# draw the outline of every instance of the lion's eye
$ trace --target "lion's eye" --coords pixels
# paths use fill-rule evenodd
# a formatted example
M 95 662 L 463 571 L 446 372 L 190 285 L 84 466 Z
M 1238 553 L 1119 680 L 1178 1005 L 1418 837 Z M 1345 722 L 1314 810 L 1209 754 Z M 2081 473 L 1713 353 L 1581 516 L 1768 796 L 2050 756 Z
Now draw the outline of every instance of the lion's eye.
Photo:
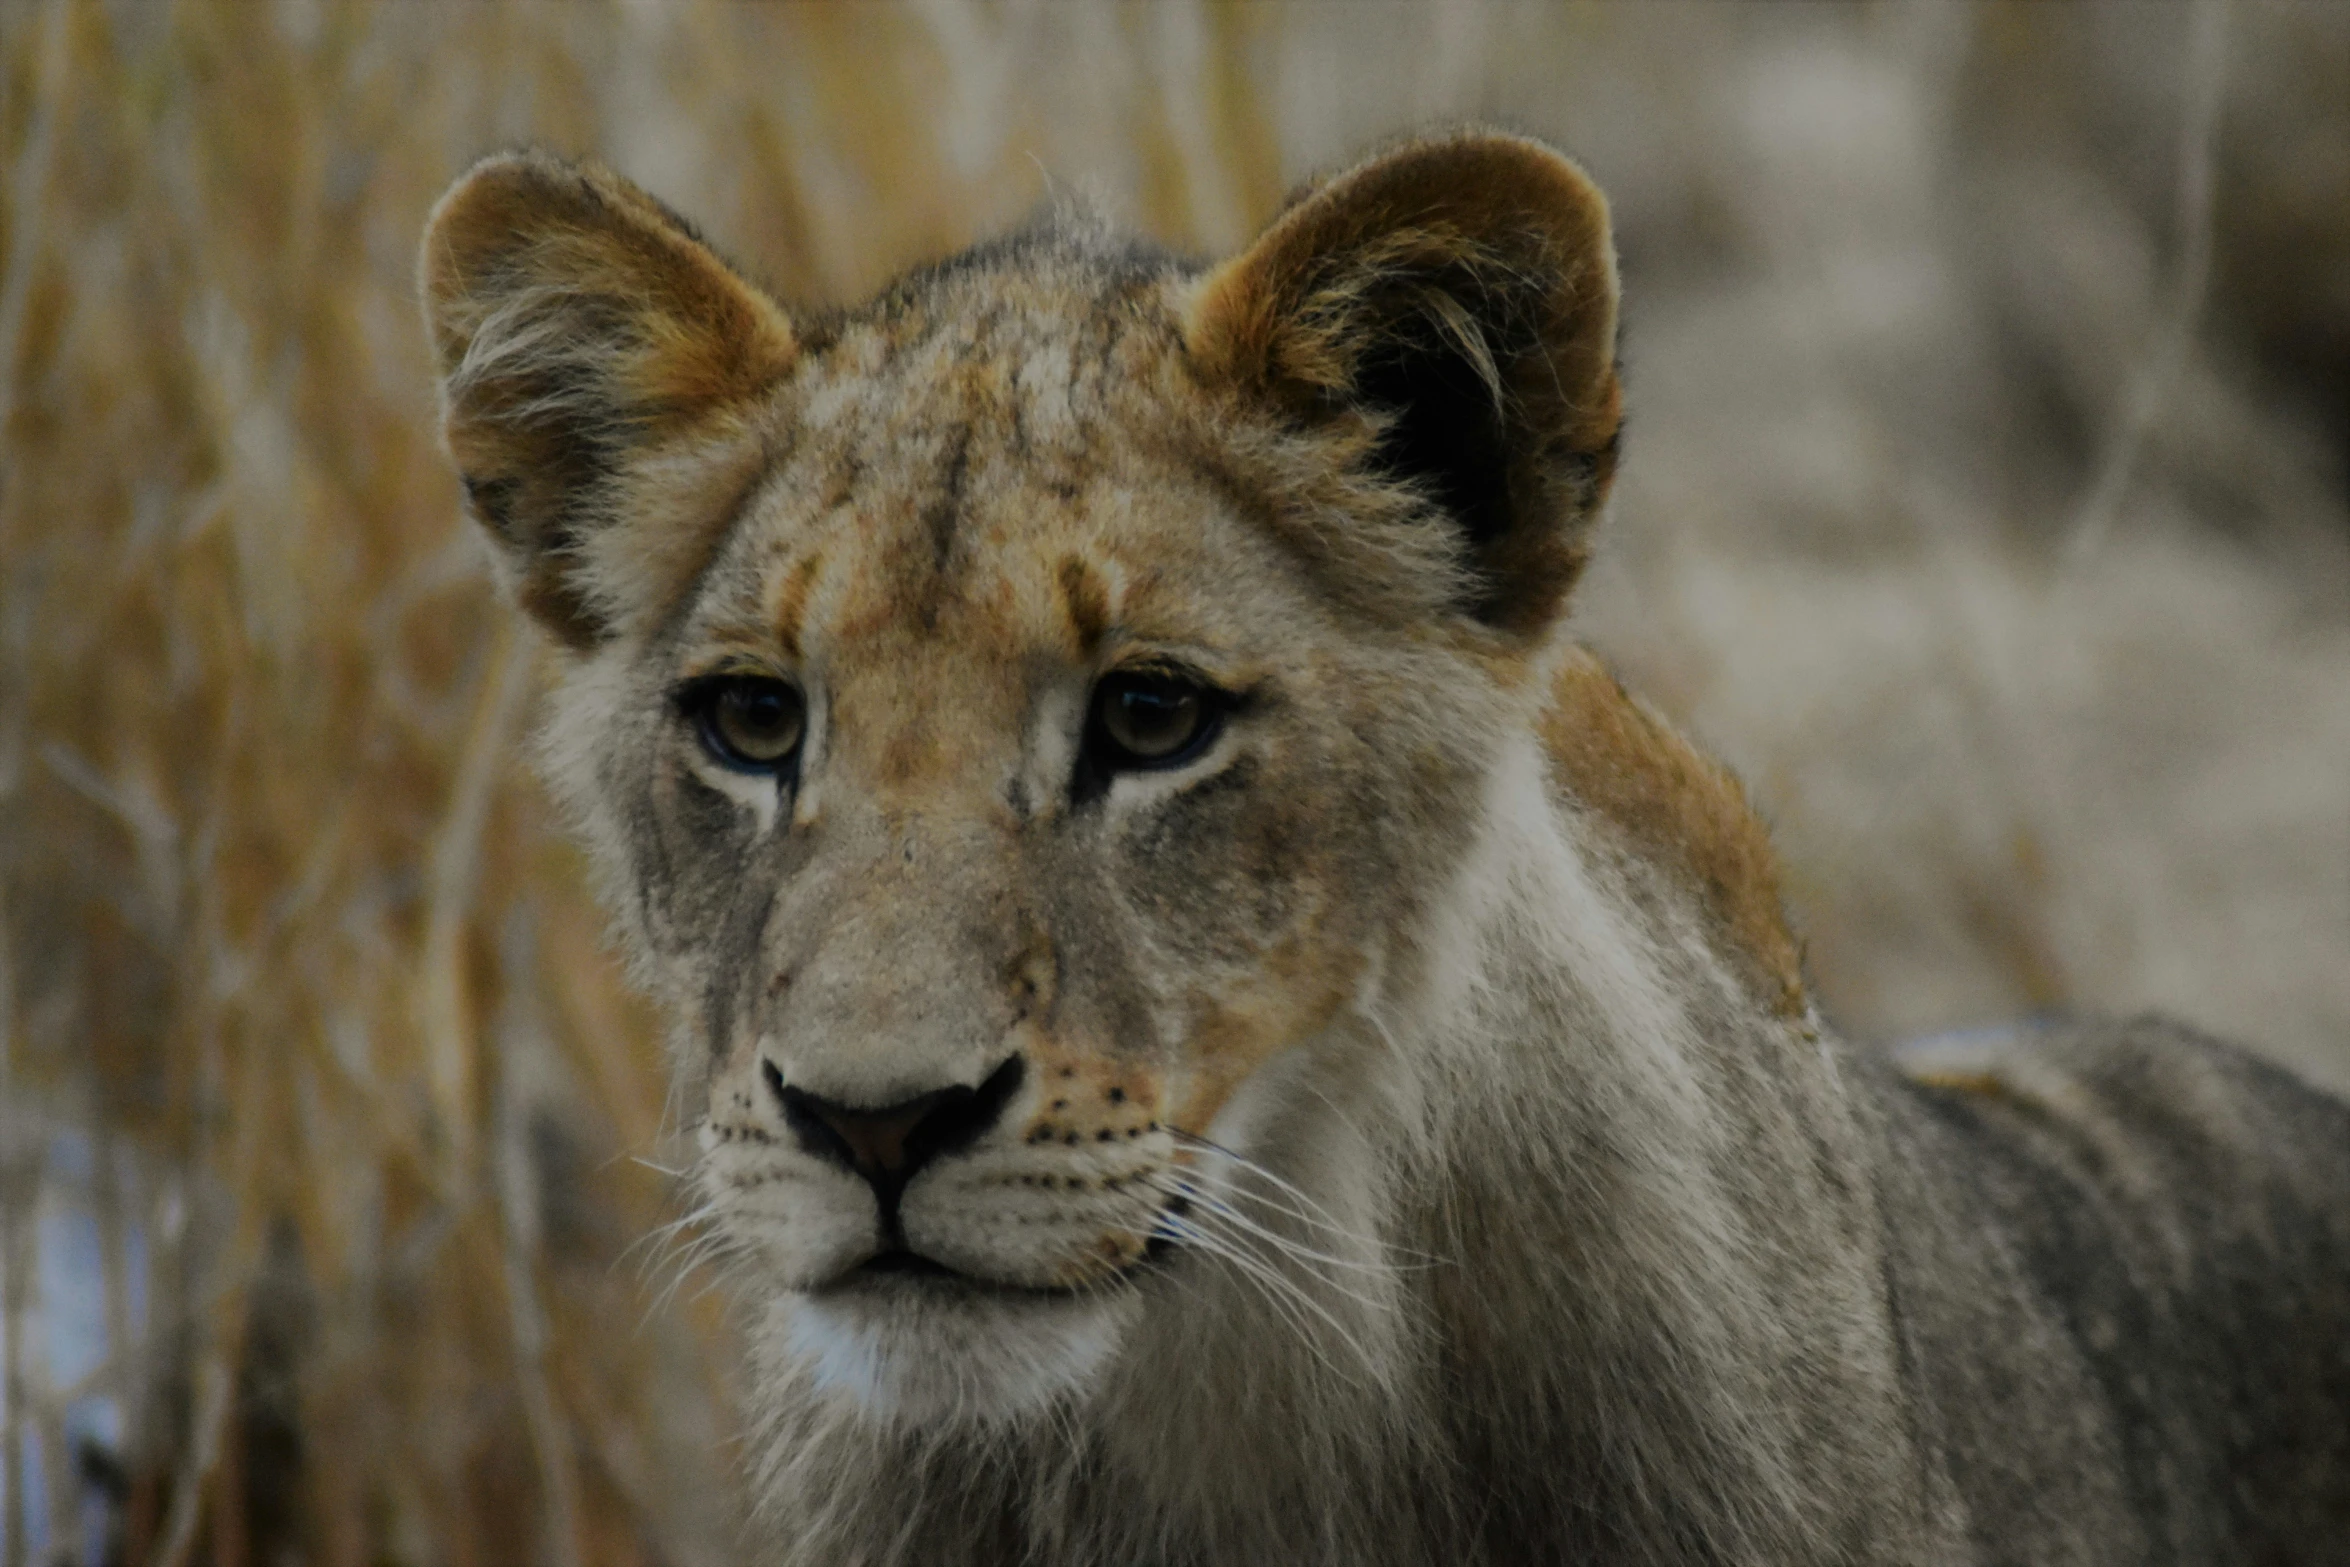
M 787 682 L 759 676 L 723 676 L 699 684 L 687 695 L 686 706 L 705 749 L 719 762 L 742 771 L 780 772 L 797 750 L 805 729 L 805 704 L 800 692 Z
M 1095 688 L 1089 726 L 1098 760 L 1112 770 L 1176 767 L 1196 757 L 1213 740 L 1222 720 L 1220 693 L 1177 675 L 1152 671 L 1132 671 L 1109 674 Z

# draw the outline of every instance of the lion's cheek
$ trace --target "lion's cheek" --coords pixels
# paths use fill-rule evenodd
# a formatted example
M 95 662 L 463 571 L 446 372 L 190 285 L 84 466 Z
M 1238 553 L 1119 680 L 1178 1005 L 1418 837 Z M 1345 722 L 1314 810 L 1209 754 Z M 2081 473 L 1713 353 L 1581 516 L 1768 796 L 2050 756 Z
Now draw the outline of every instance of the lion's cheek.
M 1323 1031 L 1355 996 L 1367 960 L 1359 944 L 1329 939 L 1317 920 L 1270 951 L 1259 968 L 1245 980 L 1197 999 L 1191 1025 L 1176 1048 L 1176 1060 L 1169 1075 L 1174 1127 L 1204 1137 L 1229 1098 L 1273 1057 Z

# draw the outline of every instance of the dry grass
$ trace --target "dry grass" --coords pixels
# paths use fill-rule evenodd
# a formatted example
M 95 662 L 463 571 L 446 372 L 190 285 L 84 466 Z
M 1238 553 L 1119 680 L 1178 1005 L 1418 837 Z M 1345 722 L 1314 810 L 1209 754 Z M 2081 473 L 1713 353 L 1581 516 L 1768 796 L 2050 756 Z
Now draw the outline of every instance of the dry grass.
M 2040 1005 L 2170 1006 L 2350 1083 L 2350 671 L 2339 344 L 2350 341 L 2350 34 L 2339 6 L 2237 3 L 2224 18 L 2225 91 L 2182 9 L 1919 8 L 1263 7 L 464 5 L 0 0 L 0 1288 L 6 1562 L 105 1518 L 126 1561 L 547 1562 L 722 1561 L 734 1542 L 722 1314 L 630 1244 L 669 1216 L 657 1054 L 522 766 L 535 656 L 497 611 L 432 437 L 410 251 L 430 199 L 473 154 L 520 140 L 601 155 L 696 216 L 789 297 L 842 297 L 1017 215 L 1055 179 L 1095 188 L 1157 235 L 1208 251 L 1237 242 L 1302 172 L 1418 119 L 1498 114 L 1577 148 L 1616 194 L 1628 261 L 1636 425 L 1613 547 L 1585 598 L 1590 630 L 1749 773 L 1781 822 L 1821 989 L 1862 1032 L 1961 1025 Z M 2197 155 L 2211 168 L 2207 265 L 2178 187 Z

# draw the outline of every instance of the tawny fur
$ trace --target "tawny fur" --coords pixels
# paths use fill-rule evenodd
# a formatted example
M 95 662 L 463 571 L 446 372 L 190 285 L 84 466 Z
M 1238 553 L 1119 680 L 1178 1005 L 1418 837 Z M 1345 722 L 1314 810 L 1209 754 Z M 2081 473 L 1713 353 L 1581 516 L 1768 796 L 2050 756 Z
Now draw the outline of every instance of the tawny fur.
M 2313 1563 L 2350 1561 L 2350 1112 L 2225 1049 L 2156 1024 L 2021 1032 L 1921 1062 L 1919 1080 L 1828 1033 L 1808 1003 L 1769 845 L 1742 792 L 1558 630 L 1617 459 L 1616 282 L 1603 201 L 1572 164 L 1529 140 L 1471 132 L 1405 145 L 1303 193 L 1243 255 L 1204 271 L 1069 214 L 909 277 L 855 311 L 788 314 L 738 278 L 667 211 L 612 177 L 535 158 L 493 160 L 446 197 L 425 240 L 425 287 L 451 448 L 517 593 L 565 649 L 544 742 L 548 776 L 585 836 L 638 978 L 666 1007 L 713 1233 L 738 1265 L 767 1556 L 788 1563 Z M 886 1238 L 879 1192 L 790 1116 L 795 1101 L 885 1111 L 1014 1083 L 974 1136 L 905 1184 Z M 1232 698 L 1224 729 L 1177 766 L 1102 772 L 1086 714 L 1106 676 L 1171 666 Z M 749 673 L 804 693 L 807 726 L 786 774 L 730 768 L 689 721 L 695 680 Z M 886 1242 L 952 1273 L 909 1279 L 868 1266 Z

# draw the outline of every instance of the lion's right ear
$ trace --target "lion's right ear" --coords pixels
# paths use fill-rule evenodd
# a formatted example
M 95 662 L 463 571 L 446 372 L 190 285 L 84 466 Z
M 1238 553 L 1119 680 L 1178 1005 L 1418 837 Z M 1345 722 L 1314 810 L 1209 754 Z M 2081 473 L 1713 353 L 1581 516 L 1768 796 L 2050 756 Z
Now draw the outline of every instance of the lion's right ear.
M 1577 166 L 1539 141 L 1471 128 L 1404 144 L 1311 189 L 1282 213 L 1247 250 L 1202 277 L 1186 306 L 1185 343 L 1202 378 L 1276 411 L 1291 427 L 1373 438 L 1360 469 L 1415 490 L 1442 521 L 1466 575 L 1450 605 L 1521 644 L 1539 639 L 1556 620 L 1591 550 L 1591 533 L 1613 475 L 1623 405 L 1616 364 L 1617 278 L 1605 198 Z M 1335 535 L 1320 522 L 1309 529 L 1315 549 Z M 1384 545 L 1363 552 L 1372 558 L 1409 558 Z
M 498 544 L 520 603 L 569 646 L 588 648 L 636 615 L 655 612 L 690 578 L 727 511 L 728 486 L 749 482 L 757 455 L 752 415 L 795 358 L 794 332 L 782 310 L 728 267 L 676 216 L 616 174 L 535 154 L 497 155 L 475 166 L 442 198 L 426 227 L 420 269 L 425 315 L 438 370 L 445 435 L 474 512 Z

